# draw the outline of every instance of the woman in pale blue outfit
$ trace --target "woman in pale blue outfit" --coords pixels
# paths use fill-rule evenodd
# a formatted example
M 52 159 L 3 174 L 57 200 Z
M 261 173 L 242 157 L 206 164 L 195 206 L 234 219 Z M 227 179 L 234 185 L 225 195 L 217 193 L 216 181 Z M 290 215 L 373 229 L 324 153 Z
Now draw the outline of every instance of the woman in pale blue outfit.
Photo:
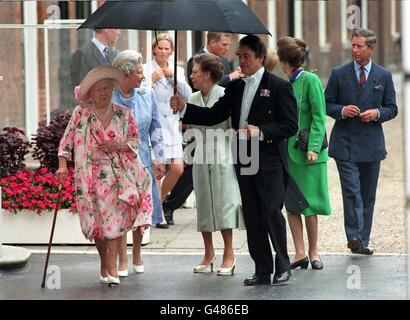
M 152 50 L 154 57 L 151 64 L 151 75 L 147 74 L 148 66 L 144 64 L 144 70 L 146 75 L 151 77 L 153 88 L 157 97 L 159 117 L 163 133 L 165 158 L 167 162 L 167 172 L 162 182 L 161 189 L 161 198 L 163 201 L 174 186 L 183 172 L 183 159 L 182 136 L 179 115 L 173 113 L 170 107 L 170 99 L 173 94 L 174 74 L 174 67 L 172 63 L 169 59 L 173 52 L 174 46 L 172 38 L 167 33 L 161 33 L 152 41 Z M 192 90 L 185 78 L 184 69 L 178 66 L 177 69 L 177 89 L 179 94 L 183 96 L 186 100 L 190 97 Z M 165 227 L 157 223 L 156 227 Z
M 197 213 L 197 230 L 201 231 L 205 247 L 205 252 L 202 262 L 193 269 L 195 273 L 205 272 L 210 268 L 212 272 L 215 256 L 212 238 L 212 232 L 220 230 L 224 241 L 224 252 L 221 267 L 217 270 L 217 275 L 233 275 L 236 261 L 233 249 L 233 229 L 238 228 L 239 220 L 241 214 L 241 199 L 238 184 L 234 170 L 229 136 L 224 134 L 231 130 L 230 119 L 214 126 L 190 126 L 190 128 L 199 130 L 199 136 L 196 136 L 196 149 L 193 164 L 193 182 L 196 199 Z M 223 74 L 223 66 L 216 55 L 206 53 L 194 56 L 191 77 L 194 87 L 199 90 L 191 95 L 189 102 L 206 108 L 212 108 L 219 98 L 224 95 L 224 88 L 217 85 Z M 216 130 L 220 132 L 217 139 L 211 138 L 212 142 L 207 140 L 207 130 Z
M 119 53 L 113 62 L 113 66 L 122 72 L 126 75 L 125 79 L 121 82 L 113 94 L 113 101 L 131 109 L 137 122 L 141 145 L 139 151 L 139 156 L 141 160 L 150 173 L 154 180 L 161 179 L 165 172 L 163 141 L 162 131 L 159 118 L 154 91 L 149 87 L 139 88 L 144 78 L 143 71 L 143 63 L 141 54 L 132 50 L 126 50 Z M 141 247 L 142 235 L 139 234 L 133 238 L 133 268 L 136 273 L 142 273 L 144 270 L 143 262 L 141 256 Z M 154 208 L 152 222 L 154 224 L 162 222 L 162 208 L 160 195 L 156 184 L 152 183 L 153 204 Z M 128 276 L 127 259 L 127 241 L 125 235 L 122 242 L 122 247 L 120 251 L 119 272 L 119 276 Z M 155 157 L 154 162 L 151 155 L 152 151 Z

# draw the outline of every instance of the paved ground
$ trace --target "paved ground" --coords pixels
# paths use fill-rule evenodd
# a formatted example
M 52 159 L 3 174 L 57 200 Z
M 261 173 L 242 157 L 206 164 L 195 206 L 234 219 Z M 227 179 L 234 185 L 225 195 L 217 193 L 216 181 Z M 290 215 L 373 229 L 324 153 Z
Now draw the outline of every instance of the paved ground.
M 192 274 L 192 268 L 200 259 L 199 255 L 146 254 L 144 258 L 146 269 L 144 274 L 132 274 L 122 282 L 118 288 L 112 288 L 98 283 L 98 256 L 93 254 L 53 254 L 50 260 L 51 276 L 56 277 L 59 272 L 62 276 L 60 289 L 51 290 L 40 288 L 45 254 L 34 254 L 26 268 L 13 271 L 0 271 L 0 299 L 118 299 L 151 300 L 248 300 L 315 299 L 406 299 L 406 282 L 405 257 L 389 256 L 372 256 L 374 257 L 327 255 L 322 257 L 325 267 L 323 271 L 309 270 L 296 270 L 288 286 L 276 287 L 270 285 L 254 287 L 246 287 L 242 285 L 243 279 L 253 273 L 253 263 L 248 255 L 239 255 L 235 276 L 219 277 L 214 273 L 202 274 Z M 49 283 L 59 286 L 59 280 L 53 282 L 50 277 Z

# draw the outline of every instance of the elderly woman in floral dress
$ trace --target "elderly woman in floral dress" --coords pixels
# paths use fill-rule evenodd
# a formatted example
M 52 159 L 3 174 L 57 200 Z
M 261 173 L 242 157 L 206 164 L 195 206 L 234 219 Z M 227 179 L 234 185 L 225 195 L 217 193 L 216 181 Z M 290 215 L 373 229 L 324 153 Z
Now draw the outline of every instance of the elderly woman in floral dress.
M 149 173 L 138 157 L 139 137 L 137 126 L 131 110 L 111 102 L 115 81 L 123 80 L 123 73 L 112 67 L 100 67 L 90 71 L 76 90 L 76 97 L 81 102 L 75 109 L 60 143 L 59 150 L 59 168 L 56 172 L 60 177 L 64 176 L 67 170 L 66 160 L 74 159 L 75 169 L 74 181 L 76 189 L 76 198 L 82 231 L 87 239 L 95 241 L 101 259 L 100 270 L 100 282 L 111 284 L 119 284 L 119 280 L 116 261 L 122 236 L 128 231 L 140 229 L 141 234 L 152 222 L 152 180 Z

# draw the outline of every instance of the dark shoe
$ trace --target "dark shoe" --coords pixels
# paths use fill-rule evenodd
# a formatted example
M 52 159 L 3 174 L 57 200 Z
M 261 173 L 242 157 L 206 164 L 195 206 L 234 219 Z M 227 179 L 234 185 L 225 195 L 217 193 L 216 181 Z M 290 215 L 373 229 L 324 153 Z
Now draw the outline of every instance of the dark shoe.
M 169 227 L 169 225 L 165 223 L 164 224 L 158 223 L 156 224 L 156 228 L 164 229 L 168 229 Z
M 311 261 L 311 265 L 312 269 L 317 270 L 322 270 L 323 268 L 323 264 L 321 260 L 319 259 L 320 260 L 315 260 Z
M 302 259 L 294 262 L 291 265 L 291 269 L 295 269 L 299 267 L 302 269 L 307 269 L 309 262 L 309 261 L 308 257 L 306 257 Z
M 359 249 L 361 245 L 359 239 L 355 238 L 353 238 L 348 241 L 347 247 L 352 250 L 356 250 Z
M 274 276 L 272 283 L 272 284 L 277 286 L 282 285 L 286 285 L 289 280 L 291 276 L 291 272 L 290 270 Z
M 371 255 L 375 252 L 373 250 L 368 248 L 368 247 L 362 245 L 357 249 L 351 249 L 351 252 L 356 254 Z
M 173 220 L 173 210 L 164 210 L 164 216 L 166 221 L 168 225 L 173 225 L 175 224 Z
M 246 286 L 263 285 L 270 284 L 271 280 L 270 274 L 254 274 L 254 275 L 248 278 L 246 278 L 243 282 L 244 285 Z

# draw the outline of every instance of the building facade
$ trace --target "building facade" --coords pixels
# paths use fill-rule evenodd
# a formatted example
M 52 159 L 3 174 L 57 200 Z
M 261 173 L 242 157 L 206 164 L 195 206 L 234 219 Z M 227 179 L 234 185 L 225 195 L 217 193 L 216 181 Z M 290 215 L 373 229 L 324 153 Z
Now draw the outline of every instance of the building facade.
M 44 22 L 52 20 L 69 21 L 87 18 L 103 1 L 8 1 L 0 3 L 0 41 L 2 45 L 0 60 L 0 97 L 2 113 L 0 120 L 0 129 L 7 126 L 15 126 L 25 130 L 30 134 L 35 132 L 37 121 L 45 120 L 47 112 L 47 94 L 51 110 L 62 109 L 72 110 L 75 104 L 69 81 L 69 67 L 71 54 L 92 37 L 92 31 L 88 30 L 77 31 L 75 26 L 60 28 L 50 28 L 45 31 Z M 277 38 L 288 35 L 303 38 L 310 47 L 306 67 L 317 70 L 325 85 L 332 67 L 350 60 L 350 40 L 351 32 L 354 27 L 366 27 L 375 31 L 377 38 L 375 61 L 396 71 L 400 71 L 401 56 L 400 51 L 400 0 L 330 0 L 326 1 L 276 0 L 250 0 L 244 1 L 270 30 L 272 37 L 262 36 L 268 46 L 274 48 Z M 205 44 L 205 33 L 195 32 L 178 32 L 178 60 L 180 65 L 185 66 L 186 62 L 195 51 Z M 145 59 L 150 52 L 146 32 L 123 31 L 117 47 L 121 50 L 131 48 L 142 52 Z M 235 54 L 240 36 L 235 35 L 228 56 L 233 65 L 238 64 Z

